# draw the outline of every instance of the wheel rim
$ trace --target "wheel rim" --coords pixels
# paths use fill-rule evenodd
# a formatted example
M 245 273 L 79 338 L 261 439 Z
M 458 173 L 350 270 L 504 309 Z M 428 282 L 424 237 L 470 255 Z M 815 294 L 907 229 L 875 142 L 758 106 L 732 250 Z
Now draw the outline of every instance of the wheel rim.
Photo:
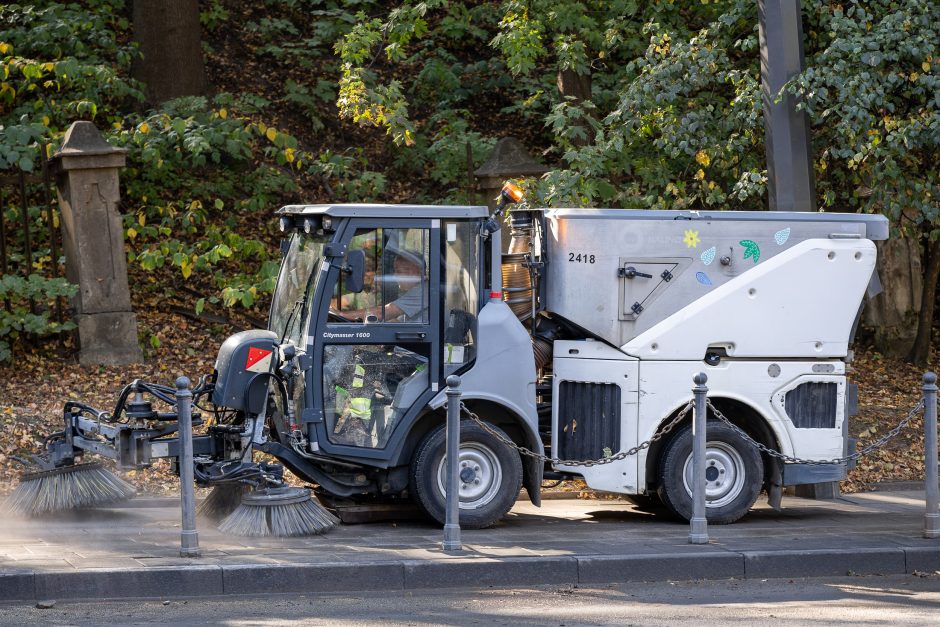
M 706 506 L 714 508 L 726 505 L 734 501 L 741 493 L 744 487 L 746 476 L 743 458 L 735 448 L 725 442 L 713 441 L 706 444 Z M 692 496 L 693 474 L 692 454 L 690 454 L 685 463 L 683 473 L 683 483 L 688 494 Z
M 480 442 L 462 443 L 459 454 L 458 469 L 459 500 L 461 509 L 475 509 L 490 503 L 498 494 L 502 483 L 503 475 L 502 468 L 498 458 L 494 451 Z M 438 489 L 446 499 L 446 454 L 439 464 L 437 475 Z

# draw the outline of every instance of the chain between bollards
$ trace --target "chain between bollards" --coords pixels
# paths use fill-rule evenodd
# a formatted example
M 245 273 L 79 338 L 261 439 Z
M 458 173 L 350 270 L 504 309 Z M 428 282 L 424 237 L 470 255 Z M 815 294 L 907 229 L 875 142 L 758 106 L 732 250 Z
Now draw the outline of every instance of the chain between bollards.
M 693 513 L 690 523 L 689 544 L 705 544 L 709 542 L 706 513 L 706 478 L 705 474 L 706 450 L 706 413 L 707 375 L 701 371 L 692 378 L 695 385 L 692 389 L 694 398 L 693 435 L 693 479 L 692 483 Z
M 179 465 L 182 519 L 181 532 L 181 557 L 198 557 L 200 553 L 198 535 L 196 528 L 196 512 L 194 488 L 194 471 L 191 404 L 190 380 L 185 377 L 179 377 L 176 381 L 176 392 L 179 444 L 180 444 Z
M 458 473 L 459 451 L 459 436 L 461 407 L 459 387 L 461 383 L 460 376 L 452 375 L 446 378 L 447 413 L 446 430 L 446 487 L 444 536 L 442 547 L 444 551 L 461 551 L 462 547 L 460 535 L 459 516 L 459 480 Z
M 925 479 L 926 509 L 923 534 L 925 538 L 935 538 L 940 537 L 940 513 L 938 513 L 938 503 L 940 503 L 940 486 L 938 486 L 938 454 L 937 431 L 937 375 L 932 372 L 928 372 L 923 375 L 925 442 Z

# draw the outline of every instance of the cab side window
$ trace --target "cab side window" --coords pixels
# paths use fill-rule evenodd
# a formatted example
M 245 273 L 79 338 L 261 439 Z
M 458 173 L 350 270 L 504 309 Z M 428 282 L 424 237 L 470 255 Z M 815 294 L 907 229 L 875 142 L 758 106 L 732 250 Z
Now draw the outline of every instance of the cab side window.
M 365 258 L 364 288 L 359 293 L 348 290 L 341 275 L 334 290 L 331 308 L 336 322 L 358 322 L 429 323 L 429 289 L 428 272 L 429 262 L 429 233 L 427 229 L 414 228 L 406 229 L 375 228 L 357 230 L 348 247 L 348 251 L 362 250 Z

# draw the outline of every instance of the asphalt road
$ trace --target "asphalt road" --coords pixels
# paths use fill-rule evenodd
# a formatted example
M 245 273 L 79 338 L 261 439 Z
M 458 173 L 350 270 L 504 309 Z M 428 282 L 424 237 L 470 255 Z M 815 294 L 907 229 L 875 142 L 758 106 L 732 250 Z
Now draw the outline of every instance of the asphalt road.
M 531 588 L 381 593 L 363 595 L 279 596 L 127 602 L 56 603 L 47 610 L 24 604 L 0 605 L 0 625 L 176 624 L 181 625 L 278 625 L 300 623 L 318 625 L 560 625 L 674 625 L 684 623 L 724 625 L 772 622 L 791 624 L 873 624 L 912 625 L 940 624 L 940 575 L 934 573 L 928 576 L 905 575 L 802 579 L 733 580 L 665 583 L 622 584 L 599 587 L 540 586 Z

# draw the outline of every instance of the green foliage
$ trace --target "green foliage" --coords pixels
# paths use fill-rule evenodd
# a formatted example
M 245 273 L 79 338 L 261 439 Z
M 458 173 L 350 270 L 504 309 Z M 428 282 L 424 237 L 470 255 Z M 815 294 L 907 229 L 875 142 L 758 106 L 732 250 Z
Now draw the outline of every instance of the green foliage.
M 312 88 L 297 82 L 289 78 L 284 84 L 285 96 L 285 101 L 300 108 L 307 117 L 312 129 L 316 131 L 325 128 L 320 111 L 325 103 L 335 101 L 336 97 L 336 89 L 333 83 L 323 79 L 317 80 Z
M 74 329 L 75 325 L 71 322 L 59 323 L 51 319 L 49 309 L 53 301 L 58 298 L 71 298 L 76 292 L 78 287 L 61 278 L 50 279 L 33 274 L 25 278 L 19 276 L 5 275 L 0 276 L 0 303 L 8 303 L 8 306 L 0 306 L 0 361 L 8 360 L 11 355 L 11 343 L 24 335 L 46 336 Z M 36 304 L 35 314 L 30 308 L 30 299 Z
M 390 11 L 384 20 L 376 17 L 369 18 L 361 11 L 357 16 L 357 24 L 335 46 L 342 65 L 337 103 L 341 118 L 351 119 L 356 124 L 383 128 L 397 146 L 411 146 L 415 144 L 416 126 L 410 116 L 406 94 L 421 90 L 450 94 L 461 84 L 454 71 L 457 67 L 434 53 L 411 50 L 429 31 L 428 13 L 449 5 L 441 0 L 431 0 L 417 3 L 404 2 Z M 438 37 L 461 33 L 478 37 L 486 32 L 474 24 L 475 13 L 464 5 L 447 11 L 444 21 L 445 27 Z M 410 89 L 399 79 L 386 80 L 370 67 L 383 55 L 387 62 L 416 69 L 417 78 L 410 78 Z
M 129 104 L 143 99 L 140 84 L 126 76 L 132 61 L 137 55 L 136 49 L 119 38 L 118 31 L 128 28 L 126 22 L 119 18 L 110 21 L 108 16 L 122 7 L 124 2 L 96 2 L 95 10 L 91 11 L 72 4 L 9 4 L 0 6 L 0 123 L 4 131 L 0 136 L 0 168 L 13 165 L 31 172 L 38 155 L 38 138 L 44 134 L 49 136 L 63 129 L 71 121 L 77 119 L 110 119 Z
M 940 235 L 940 102 L 940 6 L 931 2 L 875 0 L 863 3 L 850 3 L 832 10 L 818 10 L 811 16 L 816 23 L 820 47 L 808 62 L 808 70 L 790 85 L 790 91 L 800 95 L 813 121 L 817 145 L 824 147 L 818 155 L 819 190 L 826 205 L 844 210 L 860 209 L 885 213 L 904 230 L 920 230 L 934 242 Z
M 308 169 L 310 173 L 319 176 L 331 190 L 331 195 L 344 202 L 365 202 L 372 201 L 383 194 L 386 182 L 385 177 L 382 173 L 366 170 L 369 161 L 363 154 L 363 150 L 357 149 L 354 155 L 342 155 L 333 153 L 328 150 L 321 153 L 313 160 Z
M 226 108 L 213 109 L 203 97 L 173 100 L 138 120 L 129 116 L 125 122 L 135 122 L 112 135 L 112 142 L 129 150 L 125 193 L 136 209 L 125 213 L 126 234 L 133 246 L 128 258 L 150 272 L 168 265 L 178 268 L 183 279 L 189 279 L 194 272 L 209 275 L 222 291 L 224 304 L 252 306 L 260 294 L 271 292 L 270 252 L 263 240 L 239 235 L 240 226 L 255 213 L 267 214 L 285 192 L 295 188 L 295 182 L 277 163 L 286 165 L 293 160 L 297 140 L 275 129 L 232 116 Z M 256 264 L 262 265 L 260 277 L 247 270 Z
M 711 0 L 699 3 L 625 0 L 505 0 L 501 3 L 355 0 L 269 0 L 249 6 L 223 0 L 201 2 L 203 26 L 215 45 L 226 29 L 238 29 L 241 56 L 218 64 L 243 63 L 241 78 L 261 73 L 265 80 L 240 80 L 236 95 L 223 93 L 211 99 L 181 99 L 141 113 L 141 86 L 127 76 L 135 53 L 121 0 L 87 0 L 82 4 L 35 3 L 0 7 L 0 168 L 32 169 L 40 142 L 56 140 L 71 119 L 94 119 L 113 143 L 129 149 L 122 204 L 132 263 L 192 283 L 205 294 L 196 308 L 217 304 L 255 307 L 272 287 L 276 268 L 270 211 L 284 201 L 321 189 L 329 201 L 377 201 L 464 202 L 469 146 L 473 164 L 480 165 L 499 136 L 516 134 L 553 169 L 538 181 L 528 181 L 529 201 L 540 205 L 617 206 L 681 209 L 759 209 L 765 207 L 766 177 L 757 34 L 757 5 L 751 0 Z M 938 122 L 938 4 L 911 0 L 870 0 L 803 6 L 809 70 L 786 87 L 800 96 L 813 122 L 817 185 L 826 208 L 885 212 L 901 224 L 940 237 Z M 559 77 L 583 79 L 577 98 L 561 95 Z
M 428 176 L 438 184 L 435 191 L 437 196 L 445 198 L 448 202 L 465 201 L 461 189 L 466 186 L 467 176 L 467 146 L 470 146 L 473 163 L 480 164 L 487 158 L 495 144 L 495 140 L 471 129 L 468 119 L 468 112 L 456 110 L 440 114 L 431 118 L 432 125 L 435 129 L 426 150 L 428 162 Z
M 220 0 L 210 0 L 207 7 L 200 14 L 200 22 L 208 31 L 213 32 L 218 30 L 223 24 L 227 23 L 230 17 L 230 13 L 223 5 Z

